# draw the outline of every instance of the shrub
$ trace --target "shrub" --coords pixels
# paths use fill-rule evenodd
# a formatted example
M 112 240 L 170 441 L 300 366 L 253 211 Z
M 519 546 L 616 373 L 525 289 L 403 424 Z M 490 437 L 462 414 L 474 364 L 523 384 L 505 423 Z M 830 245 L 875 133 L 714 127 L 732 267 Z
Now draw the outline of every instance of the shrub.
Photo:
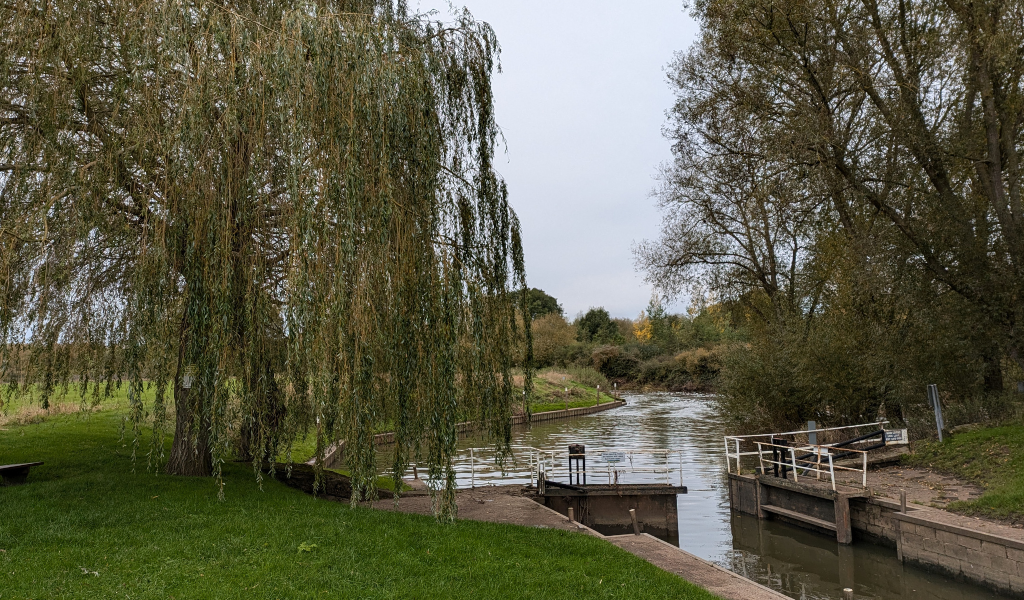
M 613 379 L 632 379 L 639 368 L 639 359 L 625 353 L 617 346 L 605 345 L 597 348 L 592 352 L 591 357 L 593 367 L 606 377 Z
M 677 354 L 674 359 L 696 382 L 707 383 L 717 378 L 722 368 L 722 362 L 719 349 L 694 348 Z
M 657 385 L 677 390 L 693 388 L 695 383 L 684 362 L 681 362 L 670 356 L 659 356 L 640 363 L 635 379 L 637 383 L 644 385 Z

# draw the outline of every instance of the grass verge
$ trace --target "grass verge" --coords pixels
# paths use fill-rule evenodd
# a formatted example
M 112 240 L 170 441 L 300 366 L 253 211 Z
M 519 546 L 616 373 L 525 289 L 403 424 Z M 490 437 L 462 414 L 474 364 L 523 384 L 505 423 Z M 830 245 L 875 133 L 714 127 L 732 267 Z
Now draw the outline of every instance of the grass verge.
M 104 411 L 85 415 L 58 415 L 36 424 L 9 426 L 0 432 L 0 464 L 44 460 L 46 464 L 33 470 L 25 486 L 0 488 L 0 598 L 150 598 L 154 599 L 313 598 L 503 598 L 572 597 L 599 598 L 713 598 L 710 594 L 598 539 L 568 532 L 464 521 L 442 526 L 429 517 L 379 511 L 319 500 L 267 478 L 259 490 L 249 465 L 225 464 L 226 501 L 218 502 L 213 480 L 173 477 L 146 471 L 144 457 L 133 469 L 127 444 L 118 441 L 119 412 Z
M 1012 424 L 960 433 L 949 438 L 942 442 L 922 442 L 916 445 L 913 453 L 904 457 L 904 463 L 912 466 L 923 467 L 951 474 L 980 485 L 986 490 L 978 500 L 953 502 L 946 508 L 962 513 L 995 517 L 1001 519 L 1024 519 L 1024 424 Z

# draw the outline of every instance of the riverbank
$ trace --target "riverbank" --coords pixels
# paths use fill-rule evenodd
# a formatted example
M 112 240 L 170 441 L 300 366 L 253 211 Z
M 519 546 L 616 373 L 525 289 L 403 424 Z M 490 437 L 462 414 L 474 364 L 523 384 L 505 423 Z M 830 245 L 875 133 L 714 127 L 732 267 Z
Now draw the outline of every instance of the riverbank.
M 259 487 L 249 464 L 224 464 L 226 501 L 219 501 L 212 479 L 172 477 L 147 471 L 143 450 L 133 472 L 131 443 L 119 440 L 120 413 L 105 411 L 96 414 L 54 416 L 39 424 L 10 426 L 0 433 L 0 464 L 43 460 L 45 464 L 32 470 L 26 485 L 2 488 L 0 507 L 0 587 L 4 598 L 92 598 L 109 597 L 156 598 L 454 598 L 471 600 L 563 596 L 658 599 L 662 598 L 707 599 L 710 594 L 600 540 L 559 530 L 462 520 L 450 525 L 439 525 L 432 517 L 374 510 L 319 500 L 267 477 Z
M 986 518 L 1019 527 L 1024 526 L 1024 423 L 1011 423 L 998 426 L 965 431 L 950 436 L 942 443 L 935 441 L 919 442 L 915 444 L 913 453 L 904 458 L 904 464 L 950 476 L 974 486 L 982 493 L 948 503 L 947 509 L 959 513 Z

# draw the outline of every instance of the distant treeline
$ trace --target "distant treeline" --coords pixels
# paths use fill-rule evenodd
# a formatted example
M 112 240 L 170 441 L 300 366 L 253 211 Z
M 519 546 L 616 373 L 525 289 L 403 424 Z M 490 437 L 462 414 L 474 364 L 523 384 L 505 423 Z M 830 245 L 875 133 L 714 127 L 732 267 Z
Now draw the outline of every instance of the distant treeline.
M 612 318 L 604 308 L 592 308 L 569 322 L 556 300 L 538 288 L 530 291 L 535 362 L 538 367 L 592 367 L 609 379 L 622 385 L 646 386 L 677 391 L 712 391 L 721 372 L 724 359 L 731 347 L 746 341 L 747 335 L 744 328 L 735 325 L 731 314 L 720 305 L 696 303 L 684 314 L 668 314 L 657 299 L 653 299 L 648 307 L 636 319 Z

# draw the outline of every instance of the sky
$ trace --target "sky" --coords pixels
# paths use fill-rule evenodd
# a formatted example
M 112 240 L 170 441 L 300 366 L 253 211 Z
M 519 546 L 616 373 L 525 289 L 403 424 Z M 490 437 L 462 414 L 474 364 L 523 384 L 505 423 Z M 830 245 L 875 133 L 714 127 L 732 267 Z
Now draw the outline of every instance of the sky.
M 476 19 L 491 24 L 501 45 L 502 72 L 494 76 L 495 114 L 506 140 L 495 166 L 508 185 L 510 200 L 522 224 L 528 283 L 556 297 L 570 319 L 592 307 L 605 307 L 613 317 L 635 317 L 647 306 L 653 290 L 635 268 L 633 245 L 659 235 L 661 218 L 652 194 L 659 166 L 671 159 L 670 143 L 661 133 L 674 97 L 666 77 L 666 67 L 676 52 L 688 48 L 699 30 L 680 0 L 640 0 L 633 2 L 557 0 L 460 0 L 454 5 L 467 7 Z M 444 0 L 409 0 L 410 9 L 439 10 L 439 20 L 450 14 Z M 679 302 L 669 305 L 670 311 L 683 308 Z

